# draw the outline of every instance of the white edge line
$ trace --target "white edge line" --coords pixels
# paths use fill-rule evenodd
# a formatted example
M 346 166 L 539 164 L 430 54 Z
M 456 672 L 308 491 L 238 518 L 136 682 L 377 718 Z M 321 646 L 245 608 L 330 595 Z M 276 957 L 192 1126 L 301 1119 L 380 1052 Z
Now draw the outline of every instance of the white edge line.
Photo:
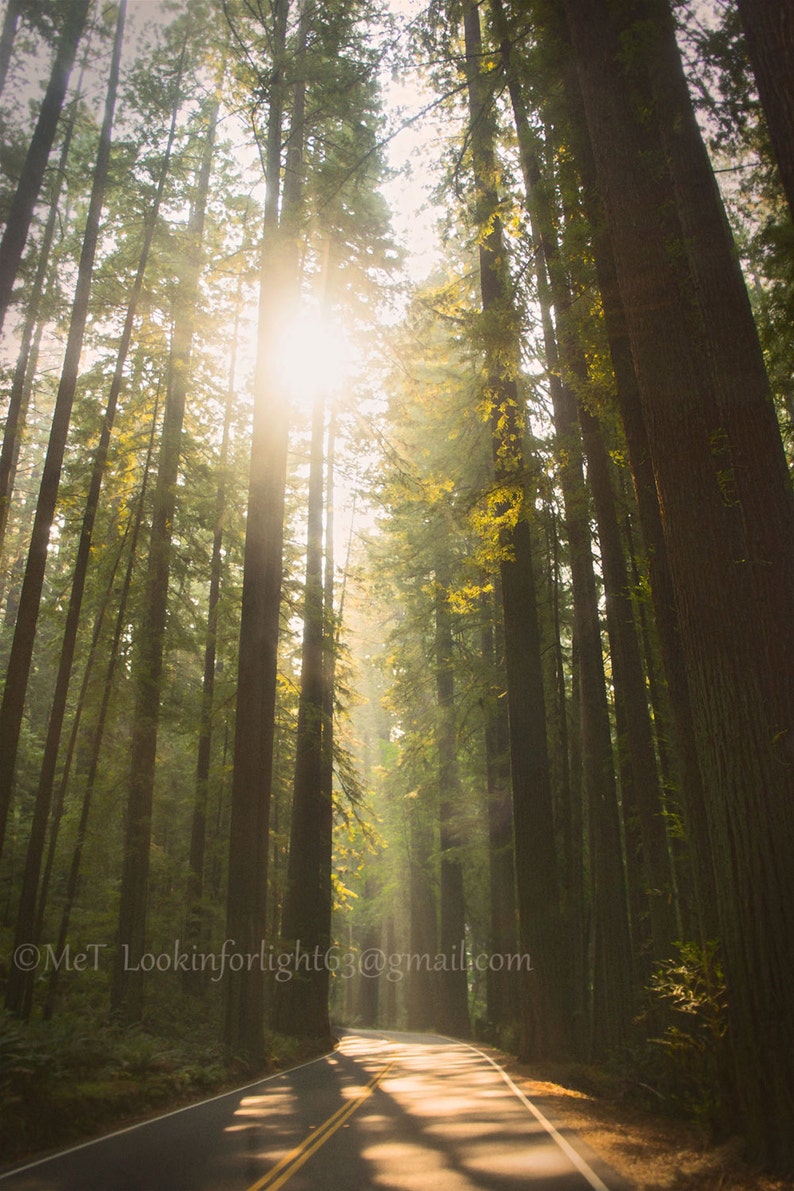
M 608 1187 L 586 1161 L 534 1104 L 528 1098 L 514 1082 L 506 1071 L 488 1054 L 469 1044 L 451 1038 L 447 1040 L 464 1046 L 483 1058 L 496 1069 L 517 1097 L 547 1131 L 595 1191 L 611 1191 Z
M 298 1065 L 271 1074 L 244 1086 L 226 1091 L 194 1104 L 189 1104 L 160 1115 L 148 1118 L 115 1131 L 83 1142 L 32 1161 L 24 1165 L 15 1167 L 0 1174 L 0 1182 L 33 1169 L 49 1162 L 123 1135 L 151 1124 L 215 1102 L 226 1097 L 231 1097 L 248 1091 L 263 1084 L 290 1074 L 326 1059 L 335 1052 L 329 1051 L 324 1054 Z

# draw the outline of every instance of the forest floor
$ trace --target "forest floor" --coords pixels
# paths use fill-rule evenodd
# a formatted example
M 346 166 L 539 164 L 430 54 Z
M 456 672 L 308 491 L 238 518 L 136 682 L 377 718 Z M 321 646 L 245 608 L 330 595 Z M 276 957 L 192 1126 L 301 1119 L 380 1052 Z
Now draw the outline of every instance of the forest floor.
M 638 1191 L 788 1191 L 794 1187 L 794 1181 L 773 1178 L 747 1165 L 741 1158 L 741 1140 L 736 1138 L 719 1145 L 712 1143 L 695 1124 L 670 1116 L 655 1115 L 607 1095 L 595 1095 L 576 1089 L 561 1071 L 542 1071 L 522 1065 L 503 1053 L 491 1051 L 521 1090 L 559 1126 L 570 1128 L 597 1154 Z

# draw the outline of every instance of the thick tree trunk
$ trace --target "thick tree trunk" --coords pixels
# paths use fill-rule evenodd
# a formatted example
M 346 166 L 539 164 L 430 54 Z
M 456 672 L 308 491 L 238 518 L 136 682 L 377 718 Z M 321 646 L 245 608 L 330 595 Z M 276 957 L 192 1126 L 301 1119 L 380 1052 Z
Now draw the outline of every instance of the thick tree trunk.
M 111 1011 L 123 1021 L 139 1021 L 143 1008 L 143 975 L 139 960 L 145 948 L 152 811 L 171 558 L 171 543 L 186 401 L 191 378 L 191 358 L 201 264 L 201 250 L 218 112 L 218 100 L 212 102 L 188 227 L 175 320 L 153 511 L 142 619 L 136 635 L 134 669 L 135 698 L 119 916 L 118 941 L 111 992 Z
M 488 88 L 481 72 L 481 42 L 479 9 L 467 2 L 464 11 L 471 142 L 475 179 L 475 221 L 482 235 L 479 258 L 483 313 L 488 317 L 491 334 L 486 349 L 495 477 L 504 496 L 501 576 L 506 643 L 520 948 L 531 960 L 532 970 L 525 973 L 520 1001 L 523 1014 L 521 1052 L 525 1057 L 556 1053 L 564 1046 L 568 1028 L 564 1006 L 562 952 L 550 777 L 545 724 L 545 709 L 530 530 L 524 488 L 527 479 L 523 457 L 524 417 L 519 403 L 514 368 L 507 361 L 516 359 L 517 335 L 495 181 L 497 176 Z M 517 522 L 509 529 L 509 511 L 517 502 L 521 507 Z
M 794 622 L 794 494 L 761 348 L 740 263 L 711 164 L 696 119 L 677 44 L 674 24 L 667 0 L 636 0 L 633 22 L 624 17 L 618 32 L 642 28 L 648 50 L 649 98 L 655 103 L 656 121 L 670 171 L 694 290 L 702 318 L 719 418 L 714 436 L 715 452 L 727 437 L 726 459 L 731 471 L 725 479 L 725 498 L 739 501 L 746 548 L 745 561 L 756 588 L 756 610 L 766 642 L 768 671 L 777 675 L 775 686 L 778 746 L 781 763 L 794 770 L 794 632 L 780 638 L 780 624 Z M 794 66 L 794 17 L 788 4 L 786 18 L 768 18 L 768 29 L 777 28 L 780 65 Z M 790 114 L 794 118 L 794 82 L 786 75 Z M 794 163 L 794 146 L 789 145 L 790 160 Z
M 324 797 L 322 747 L 324 708 L 323 662 L 324 645 L 323 588 L 322 562 L 324 401 L 316 401 L 312 421 L 303 642 L 289 857 L 281 930 L 284 949 L 324 957 L 330 945 L 330 852 L 332 817 L 332 802 Z M 331 1033 L 328 1012 L 329 969 L 323 958 L 305 970 L 297 967 L 292 979 L 277 985 L 274 1024 L 278 1033 L 326 1039 Z
M 282 914 L 281 934 L 286 950 L 298 948 L 325 957 L 331 942 L 333 805 L 327 749 L 332 747 L 327 728 L 328 691 L 326 685 L 327 635 L 324 603 L 323 540 L 325 399 L 320 393 L 315 398 L 311 427 L 303 636 L 295 767 L 288 867 Z M 324 958 L 304 972 L 298 968 L 292 979 L 276 986 L 274 1025 L 279 1032 L 295 1036 L 329 1038 L 329 969 Z M 305 79 L 303 73 L 310 6 L 302 9 L 298 34 L 297 79 L 293 92 L 290 135 L 288 141 L 280 233 L 296 247 L 302 209 L 304 174 L 303 160 L 305 108 Z M 328 282 L 328 251 L 320 281 L 325 305 Z M 297 275 L 297 258 L 292 265 Z
M 53 523 L 67 436 L 78 378 L 80 358 L 88 313 L 88 307 L 111 144 L 111 135 L 124 22 L 122 8 L 117 29 L 102 127 L 99 142 L 62 372 L 57 395 L 22 589 L 0 713 L 0 853 L 12 795 L 18 745 L 44 579 L 50 531 Z
M 794 8 L 787 2 L 771 3 L 766 0 L 738 0 L 738 9 L 746 39 L 749 56 L 789 205 L 794 219 Z
M 575 399 L 562 379 L 562 372 L 584 382 L 578 348 L 569 332 L 559 349 L 552 314 L 552 301 L 559 321 L 566 320 L 571 302 L 559 256 L 556 234 L 550 203 L 541 197 L 539 158 L 513 65 L 506 25 L 497 1 L 493 8 L 501 29 L 502 56 L 506 70 L 518 137 L 532 234 L 537 246 L 537 282 L 552 403 L 569 548 L 574 611 L 574 637 L 578 651 L 583 794 L 589 822 L 592 922 L 594 937 L 595 971 L 592 980 L 593 993 L 591 1046 L 598 1053 L 620 1044 L 625 1037 L 632 1013 L 631 983 L 632 975 L 629 921 L 597 595 L 590 537 L 589 499 L 584 480 L 582 450 Z
M 784 1170 L 794 1168 L 794 1015 L 791 1002 L 790 957 L 794 950 L 794 872 L 790 860 L 794 831 L 794 768 L 786 750 L 790 736 L 782 719 L 781 686 L 793 680 L 772 670 L 767 649 L 775 602 L 763 625 L 758 614 L 758 586 L 747 564 L 755 543 L 745 539 L 741 512 L 714 456 L 714 412 L 721 409 L 703 333 L 703 310 L 696 305 L 682 226 L 678 221 L 675 189 L 660 159 L 653 131 L 639 117 L 622 70 L 621 49 L 604 0 L 564 0 L 615 257 L 669 553 L 702 770 L 710 841 L 718 876 L 717 895 L 743 1124 L 755 1153 Z M 777 626 L 780 642 L 790 638 L 791 618 Z M 764 459 L 754 458 L 754 468 L 764 468 Z
M 227 934 L 242 952 L 257 954 L 266 934 L 268 838 L 273 763 L 278 638 L 282 577 L 283 525 L 288 439 L 287 406 L 275 385 L 269 361 L 278 335 L 280 309 L 289 284 L 278 233 L 283 103 L 283 65 L 289 0 L 275 0 L 273 48 L 275 66 L 271 89 L 266 152 L 267 185 L 260 278 L 258 343 L 240 633 L 231 810 L 227 907 Z M 230 974 L 226 987 L 226 1047 L 234 1054 L 244 1054 L 255 1063 L 264 1057 L 264 974 L 255 970 Z
M 588 950 L 587 942 L 589 894 L 589 879 L 584 848 L 585 840 L 585 815 L 583 801 L 579 666 L 577 642 L 571 632 L 570 663 L 565 656 L 563 637 L 569 630 L 562 606 L 568 597 L 568 583 L 563 574 L 558 516 L 551 506 L 547 512 L 549 542 L 550 588 L 554 701 L 556 725 L 556 759 L 552 752 L 555 836 L 560 857 L 562 914 L 567 936 L 571 940 L 569 970 L 571 993 L 572 1040 L 577 1054 L 587 1050 Z M 567 679 L 570 670 L 570 696 Z
M 86 23 L 91 0 L 62 0 L 63 22 L 49 81 L 16 190 L 0 245 L 0 329 L 3 324 L 27 238 L 34 208 L 39 196 L 50 152 L 54 139 L 78 45 Z
M 691 697 L 681 640 L 673 582 L 637 377 L 609 232 L 607 228 L 578 81 L 569 64 L 563 72 L 577 162 L 583 181 L 583 199 L 593 236 L 594 257 L 616 385 L 617 402 L 626 439 L 648 569 L 655 622 L 672 718 L 675 752 L 681 775 L 680 799 L 688 837 L 694 852 L 693 873 L 702 938 L 713 938 L 716 932 L 716 885 L 705 810 L 705 802 L 695 734 Z

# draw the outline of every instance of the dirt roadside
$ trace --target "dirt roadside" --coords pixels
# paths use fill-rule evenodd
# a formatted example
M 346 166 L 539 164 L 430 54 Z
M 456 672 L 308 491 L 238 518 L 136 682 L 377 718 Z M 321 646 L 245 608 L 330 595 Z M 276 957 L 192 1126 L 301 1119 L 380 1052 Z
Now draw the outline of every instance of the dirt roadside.
M 741 1158 L 741 1142 L 737 1139 L 718 1146 L 710 1145 L 693 1125 L 663 1117 L 655 1116 L 537 1077 L 537 1073 L 502 1054 L 498 1060 L 519 1088 L 545 1112 L 556 1125 L 572 1129 L 597 1154 L 638 1191 L 768 1191 L 792 1191 L 794 1181 L 772 1178 L 748 1166 Z

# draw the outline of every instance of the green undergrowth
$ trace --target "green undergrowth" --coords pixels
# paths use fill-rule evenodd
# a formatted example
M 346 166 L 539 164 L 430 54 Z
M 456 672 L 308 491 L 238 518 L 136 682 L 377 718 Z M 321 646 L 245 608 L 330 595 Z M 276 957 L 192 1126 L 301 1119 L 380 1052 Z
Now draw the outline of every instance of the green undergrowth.
M 736 1125 L 735 1110 L 730 1089 L 730 1060 L 727 1030 L 727 1001 L 723 974 L 715 944 L 699 945 L 681 942 L 669 960 L 658 964 L 645 992 L 645 1000 L 636 1021 L 637 1033 L 619 1050 L 597 1061 L 567 1063 L 548 1078 L 626 1108 L 635 1108 L 693 1124 L 707 1141 L 718 1142 L 731 1135 Z
M 0 1163 L 6 1165 L 102 1134 L 157 1114 L 250 1083 L 267 1074 L 300 1063 L 329 1047 L 276 1037 L 269 1038 L 267 1064 L 255 1068 L 241 1060 L 228 1060 L 209 1023 L 164 1021 L 131 1028 L 72 1015 L 23 1023 L 5 1013 L 0 1014 Z

